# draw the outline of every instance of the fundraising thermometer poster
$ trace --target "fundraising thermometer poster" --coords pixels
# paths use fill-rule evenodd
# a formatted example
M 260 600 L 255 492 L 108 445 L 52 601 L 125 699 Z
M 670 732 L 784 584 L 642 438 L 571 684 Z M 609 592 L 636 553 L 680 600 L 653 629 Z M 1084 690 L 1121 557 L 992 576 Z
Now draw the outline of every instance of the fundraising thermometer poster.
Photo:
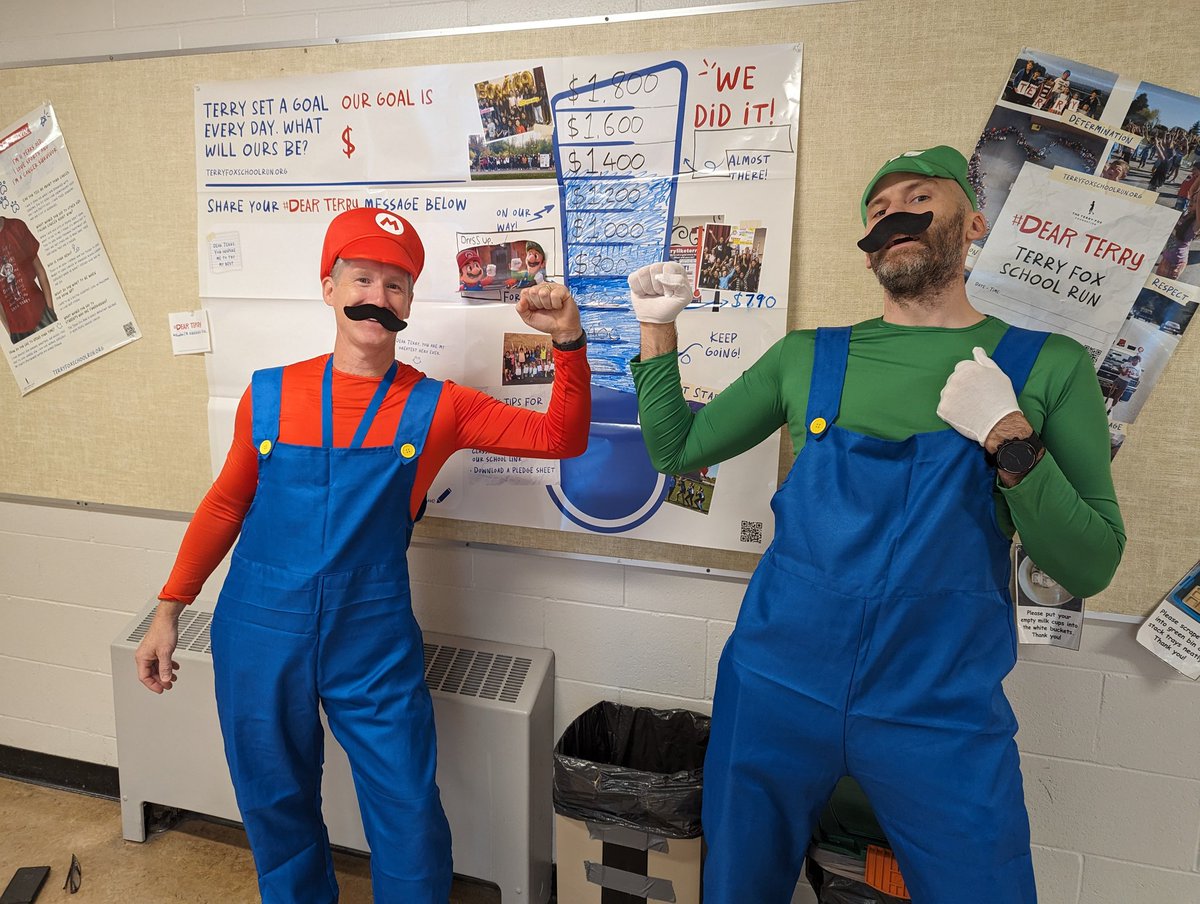
M 522 288 L 547 280 L 567 283 L 580 304 L 593 376 L 593 422 L 586 455 L 559 463 L 462 450 L 447 462 L 429 494 L 429 512 L 440 517 L 633 537 L 756 553 L 771 540 L 778 436 L 731 460 L 685 474 L 657 475 L 644 449 L 628 365 L 640 342 L 624 279 L 641 264 L 669 259 L 681 262 L 691 279 L 694 302 L 679 318 L 679 359 L 687 403 L 698 410 L 785 334 L 802 52 L 797 44 L 682 52 L 474 63 L 196 85 L 199 286 L 211 322 L 210 431 L 214 472 L 228 449 L 236 405 L 254 370 L 326 353 L 333 347 L 333 318 L 320 299 L 319 258 L 325 227 L 341 211 L 363 206 L 406 217 L 419 232 L 427 250 L 409 327 L 397 336 L 397 356 L 431 376 L 476 387 L 509 403 L 540 410 L 548 404 L 554 373 L 548 337 L 530 333 L 512 308 Z

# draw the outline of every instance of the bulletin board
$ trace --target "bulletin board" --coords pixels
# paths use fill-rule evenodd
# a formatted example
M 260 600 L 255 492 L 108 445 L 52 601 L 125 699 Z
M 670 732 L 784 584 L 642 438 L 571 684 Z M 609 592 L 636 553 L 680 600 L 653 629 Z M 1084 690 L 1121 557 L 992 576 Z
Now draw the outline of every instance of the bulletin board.
M 971 148 L 1018 51 L 1030 45 L 1195 94 L 1200 93 L 1200 20 L 1184 16 L 1173 22 L 1169 50 L 1163 51 L 1160 21 L 1122 0 L 1099 0 L 1082 13 L 1065 9 L 1048 17 L 1045 5 L 1022 0 L 992 5 L 983 17 L 975 6 L 944 0 L 920 0 L 899 6 L 883 0 L 735 10 L 660 18 L 543 28 L 30 67 L 0 71 L 0 120 L 8 123 L 47 100 L 54 105 L 91 211 L 144 337 L 21 398 L 14 385 L 0 388 L 7 465 L 0 475 L 0 493 L 186 513 L 194 508 L 210 482 L 205 364 L 198 356 L 172 356 L 167 314 L 198 308 L 193 93 L 200 82 L 530 56 L 524 48 L 552 45 L 558 54 L 641 52 L 793 42 L 804 45 L 804 57 L 788 323 L 793 329 L 849 323 L 879 315 L 880 292 L 854 244 L 860 233 L 857 198 L 882 159 L 907 150 L 942 143 Z M 1183 340 L 1113 468 L 1129 539 L 1124 560 L 1111 587 L 1089 604 L 1092 610 L 1145 615 L 1194 563 L 1200 543 L 1200 471 L 1190 459 L 1200 415 L 1200 342 Z M 427 518 L 418 529 L 422 536 L 739 571 L 753 569 L 755 556 L 683 546 Z M 785 439 L 779 462 L 781 478 L 793 457 Z

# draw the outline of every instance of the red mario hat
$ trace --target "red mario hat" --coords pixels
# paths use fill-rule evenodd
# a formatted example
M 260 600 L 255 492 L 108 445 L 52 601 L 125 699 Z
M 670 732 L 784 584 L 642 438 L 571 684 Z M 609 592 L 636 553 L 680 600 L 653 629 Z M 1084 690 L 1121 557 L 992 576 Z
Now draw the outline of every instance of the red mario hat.
M 481 263 L 481 258 L 478 252 L 474 249 L 466 249 L 459 252 L 456 257 L 458 267 L 460 271 L 465 267 L 468 262 L 473 261 L 477 263 Z
M 376 208 L 364 207 L 347 211 L 334 218 L 327 229 L 322 250 L 321 279 L 329 276 L 335 261 L 340 258 L 366 260 L 395 265 L 411 275 L 415 282 L 424 267 L 425 252 L 422 242 L 414 227 L 401 216 Z

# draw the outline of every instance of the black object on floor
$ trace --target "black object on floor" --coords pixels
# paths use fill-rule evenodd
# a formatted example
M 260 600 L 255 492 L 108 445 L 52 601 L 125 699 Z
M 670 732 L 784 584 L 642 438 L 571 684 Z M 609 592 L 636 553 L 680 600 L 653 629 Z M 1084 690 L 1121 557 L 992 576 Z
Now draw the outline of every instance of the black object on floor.
M 0 897 L 0 904 L 32 904 L 36 899 L 50 872 L 50 867 L 45 866 L 37 867 L 22 867 L 17 869 L 5 890 Z

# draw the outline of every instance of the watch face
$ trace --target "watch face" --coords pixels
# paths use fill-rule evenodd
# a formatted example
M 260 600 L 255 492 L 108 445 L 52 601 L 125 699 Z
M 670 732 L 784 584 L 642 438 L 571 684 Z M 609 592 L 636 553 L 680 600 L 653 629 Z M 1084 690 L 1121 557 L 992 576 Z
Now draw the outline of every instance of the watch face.
M 1028 471 L 1036 461 L 1037 452 L 1033 445 L 1025 440 L 1014 440 L 1002 445 L 997 451 L 997 464 L 999 468 L 1009 473 L 1022 474 Z

